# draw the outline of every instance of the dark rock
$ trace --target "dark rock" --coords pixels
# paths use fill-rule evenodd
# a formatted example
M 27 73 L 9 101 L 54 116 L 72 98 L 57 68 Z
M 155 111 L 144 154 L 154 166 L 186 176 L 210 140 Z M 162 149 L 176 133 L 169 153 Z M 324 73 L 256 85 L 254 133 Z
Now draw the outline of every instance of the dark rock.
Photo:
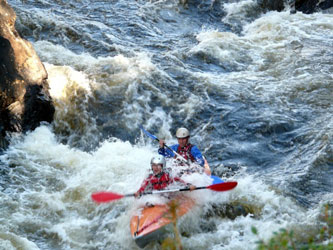
M 289 5 L 291 14 L 296 13 L 296 11 L 300 11 L 306 14 L 310 14 L 315 12 L 318 11 L 327 9 L 333 7 L 333 0 L 287 0 L 289 1 L 281 0 L 257 0 L 257 3 L 263 8 L 269 10 L 278 11 L 282 11 L 286 8 L 285 7 Z
M 304 13 L 308 14 L 313 13 L 316 9 L 317 5 L 319 1 L 317 0 L 296 0 L 295 2 L 295 6 L 296 10 L 298 10 Z
M 328 9 L 328 8 L 333 7 L 333 0 L 323 0 L 325 1 L 319 0 L 296 0 L 295 4 L 295 8 L 299 11 L 301 11 L 304 13 L 309 14 L 313 13 L 317 11 Z
M 30 43 L 22 38 L 15 29 L 16 14 L 5 0 L 0 0 L 0 140 L 3 141 L 7 132 L 23 132 L 35 129 L 42 122 L 52 122 L 55 109 L 49 93 L 49 87 L 47 79 L 47 73 L 41 61 Z M 3 146 L 5 143 L 1 143 Z
M 213 167 L 212 165 L 211 169 L 212 167 L 212 174 L 218 176 L 219 176 L 223 179 L 227 179 L 232 177 L 233 176 L 240 170 L 240 166 L 238 164 L 228 163 L 225 165 L 218 165 Z
M 284 5 L 284 1 L 282 0 L 257 0 L 257 3 L 263 8 L 269 10 L 280 11 L 284 10 L 285 6 Z
M 319 6 L 320 9 L 325 10 L 333 7 L 333 0 L 328 0 L 320 2 L 318 6 Z
M 41 121 L 52 122 L 53 118 L 54 111 L 54 107 L 49 104 L 53 102 L 49 94 L 41 85 L 30 85 L 26 87 L 27 91 L 24 97 L 24 103 L 25 111 L 22 118 L 23 131 L 32 130 L 39 126 Z
M 261 207 L 256 206 L 252 204 L 248 203 L 244 201 L 237 201 L 227 204 L 212 204 L 211 208 L 208 210 L 204 216 L 207 219 L 212 217 L 216 217 L 227 218 L 233 220 L 237 218 L 239 216 L 246 216 L 250 213 L 252 217 L 259 217 L 261 212 Z

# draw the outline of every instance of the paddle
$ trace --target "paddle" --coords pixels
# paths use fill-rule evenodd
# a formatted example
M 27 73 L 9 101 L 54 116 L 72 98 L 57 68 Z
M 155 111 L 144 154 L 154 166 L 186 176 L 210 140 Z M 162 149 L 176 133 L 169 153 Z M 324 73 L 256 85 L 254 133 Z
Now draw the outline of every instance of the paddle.
M 164 146 L 174 153 L 176 155 L 187 164 L 189 165 L 189 163 L 184 157 L 179 154 L 174 150 L 170 147 L 165 144 L 164 145 Z M 140 128 L 145 134 L 153 139 L 159 141 L 157 142 L 161 141 L 154 135 L 145 130 L 142 125 L 139 126 Z
M 177 155 L 178 158 L 182 160 L 182 161 L 186 163 L 186 165 L 191 166 L 191 165 L 183 156 L 179 154 L 174 150 L 170 147 L 168 145 L 164 144 L 165 148 L 166 147 L 176 155 Z M 160 140 L 154 135 L 150 133 L 146 130 L 144 129 L 142 125 L 139 125 L 140 128 L 146 135 L 159 142 Z M 209 172 L 208 176 L 211 173 L 210 170 L 208 166 Z M 220 183 L 217 180 L 213 182 L 218 183 Z M 203 155 L 204 160 L 206 161 L 205 157 Z M 214 179 L 214 176 L 211 177 Z M 218 178 L 217 176 L 216 178 Z M 192 166 L 193 168 L 193 165 Z
M 94 193 L 91 195 L 92 199 L 93 200 L 98 203 L 104 203 L 113 201 L 121 199 L 127 197 L 135 196 L 135 194 L 134 193 L 130 194 L 126 194 L 124 195 L 111 192 L 104 191 L 102 192 L 98 192 Z M 227 191 L 232 189 L 236 187 L 237 186 L 237 182 L 225 182 L 223 183 L 215 184 L 207 186 L 197 187 L 193 190 L 205 189 L 208 189 L 219 192 L 223 191 Z M 142 193 L 142 195 L 154 194 L 169 193 L 173 192 L 190 191 L 190 188 L 183 188 L 179 189 L 160 190 L 156 190 Z

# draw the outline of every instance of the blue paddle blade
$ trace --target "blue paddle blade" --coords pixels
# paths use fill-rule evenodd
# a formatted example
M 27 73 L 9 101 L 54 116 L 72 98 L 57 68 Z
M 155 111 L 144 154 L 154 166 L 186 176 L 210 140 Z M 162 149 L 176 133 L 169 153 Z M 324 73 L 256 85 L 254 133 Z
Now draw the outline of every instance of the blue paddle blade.
M 151 134 L 147 131 L 144 129 L 142 125 L 139 126 L 140 128 L 145 134 L 153 139 L 157 140 L 158 141 L 160 140 L 155 136 Z
M 210 176 L 213 182 L 212 181 L 213 186 L 215 184 L 223 183 L 224 181 L 218 177 L 213 175 Z

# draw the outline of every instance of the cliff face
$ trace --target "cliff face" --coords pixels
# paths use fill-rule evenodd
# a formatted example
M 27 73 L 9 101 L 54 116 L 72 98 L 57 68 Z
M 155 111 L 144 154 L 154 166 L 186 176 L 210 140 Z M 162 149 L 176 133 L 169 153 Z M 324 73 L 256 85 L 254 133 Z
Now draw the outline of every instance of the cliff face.
M 4 137 L 6 131 L 15 132 L 23 132 L 35 129 L 42 121 L 53 122 L 54 107 L 48 89 L 47 73 L 41 61 L 30 43 L 22 38 L 15 29 L 15 25 L 16 15 L 14 11 L 8 4 L 6 0 L 0 0 L 0 136 Z M 3 143 L 0 142 L 0 148 Z

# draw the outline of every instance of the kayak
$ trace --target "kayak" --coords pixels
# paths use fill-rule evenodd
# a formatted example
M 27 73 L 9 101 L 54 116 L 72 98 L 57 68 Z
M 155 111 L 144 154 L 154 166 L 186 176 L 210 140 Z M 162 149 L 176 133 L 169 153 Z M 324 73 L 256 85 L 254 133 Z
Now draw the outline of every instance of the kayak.
M 140 213 L 140 215 L 136 215 L 131 218 L 130 223 L 130 229 L 132 237 L 136 243 L 140 248 L 143 248 L 152 241 L 163 240 L 165 236 L 170 230 L 170 225 L 176 220 L 172 218 L 171 207 L 173 203 L 177 204 L 176 212 L 178 218 L 184 215 L 190 211 L 195 204 L 194 200 L 191 198 L 181 194 L 176 197 L 166 204 L 158 204 L 144 207 Z M 223 180 L 216 176 L 211 175 L 212 183 L 213 184 L 223 183 Z
M 188 213 L 195 204 L 194 200 L 184 195 L 178 195 L 171 201 L 166 204 L 158 204 L 144 207 L 141 212 L 140 215 L 136 215 L 131 218 L 130 225 L 130 229 L 132 237 L 136 243 L 140 248 L 144 248 L 150 241 L 163 240 L 166 234 L 170 229 L 171 223 L 176 222 L 171 211 L 172 204 L 176 204 L 176 213 L 178 218 Z
M 225 182 L 217 176 L 212 175 L 210 176 L 212 180 L 212 184 L 217 184 Z

